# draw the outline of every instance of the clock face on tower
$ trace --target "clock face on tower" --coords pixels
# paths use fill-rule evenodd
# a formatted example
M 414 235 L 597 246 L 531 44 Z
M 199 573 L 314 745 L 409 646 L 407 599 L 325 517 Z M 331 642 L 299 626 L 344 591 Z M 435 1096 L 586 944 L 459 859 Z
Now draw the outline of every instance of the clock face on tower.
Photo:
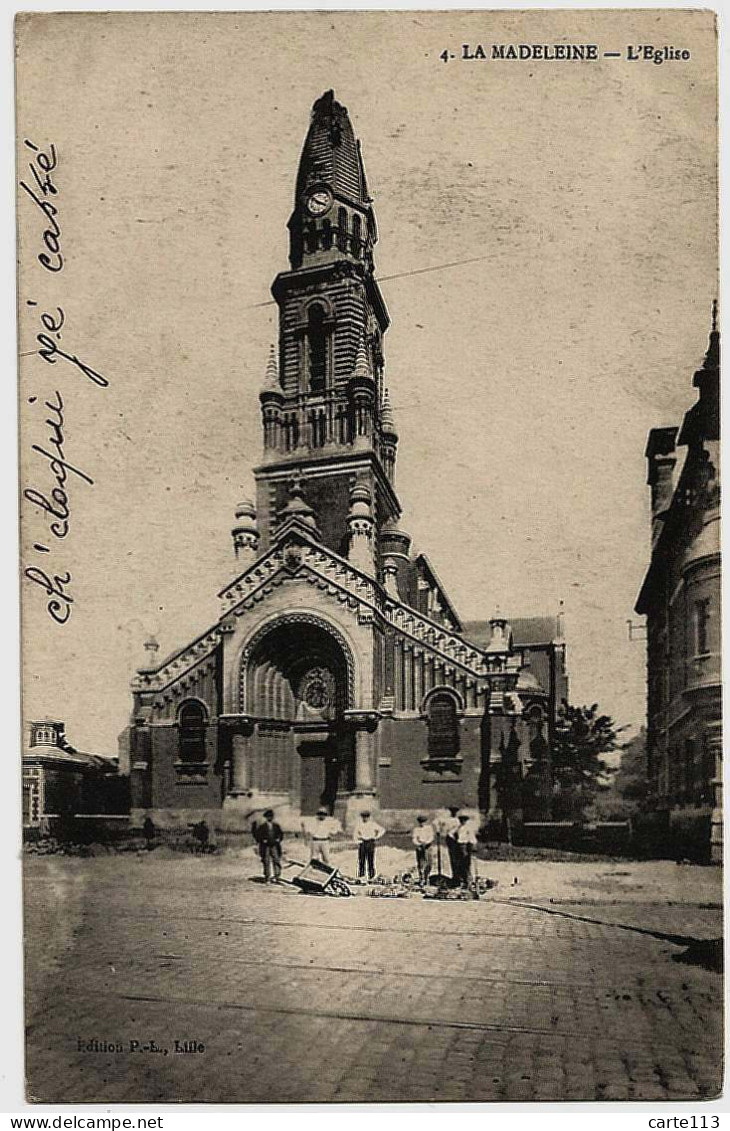
M 306 198 L 306 207 L 310 214 L 314 216 L 320 216 L 327 212 L 331 206 L 333 201 L 332 195 L 328 188 L 320 187 L 312 191 Z

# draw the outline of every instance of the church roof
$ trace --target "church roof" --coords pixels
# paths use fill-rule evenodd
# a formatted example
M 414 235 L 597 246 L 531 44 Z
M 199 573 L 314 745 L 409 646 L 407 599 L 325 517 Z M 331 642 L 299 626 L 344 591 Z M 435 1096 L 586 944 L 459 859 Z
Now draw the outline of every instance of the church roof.
M 421 565 L 428 574 L 432 582 L 438 591 L 440 599 L 448 611 L 453 620 L 455 629 L 458 631 L 462 628 L 460 618 L 428 557 L 423 553 L 419 553 L 415 560 L 416 568 Z
M 546 694 L 545 690 L 539 680 L 530 669 L 529 667 L 523 667 L 518 677 L 516 688 L 517 692 L 529 692 Z
M 559 619 L 556 615 L 508 619 L 512 634 L 513 646 L 517 648 L 553 643 L 561 638 Z M 490 620 L 472 621 L 464 623 L 463 630 L 465 638 L 483 648 L 487 647 L 492 635 Z
M 560 628 L 559 618 L 555 616 L 539 616 L 537 617 L 515 618 L 510 621 L 515 646 L 522 646 L 553 643 L 561 639 L 562 634 Z
M 364 170 L 359 147 L 346 108 L 334 100 L 334 91 L 328 90 L 314 103 L 311 120 L 300 161 L 296 185 L 297 202 L 308 188 L 320 183 L 328 184 L 335 195 L 364 206 L 370 204 Z

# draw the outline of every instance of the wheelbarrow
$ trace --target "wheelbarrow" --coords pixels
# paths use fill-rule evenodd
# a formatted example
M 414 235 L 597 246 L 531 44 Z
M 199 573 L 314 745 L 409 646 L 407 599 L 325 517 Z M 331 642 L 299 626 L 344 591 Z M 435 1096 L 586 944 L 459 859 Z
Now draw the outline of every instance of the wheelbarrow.
M 283 881 L 297 887 L 303 892 L 309 894 L 340 896 L 344 897 L 353 895 L 350 888 L 337 869 L 330 866 L 319 860 L 312 860 L 306 864 L 296 861 L 287 859 L 284 863 L 284 867 L 288 868 L 295 867 L 301 870 L 296 874 L 288 877 Z

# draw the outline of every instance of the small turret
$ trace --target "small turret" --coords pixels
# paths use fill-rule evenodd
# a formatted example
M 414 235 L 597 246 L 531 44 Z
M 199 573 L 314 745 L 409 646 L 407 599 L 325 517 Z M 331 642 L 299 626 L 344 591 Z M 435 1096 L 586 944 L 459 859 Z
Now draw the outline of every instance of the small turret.
M 380 416 L 381 426 L 381 455 L 384 469 L 391 485 L 395 485 L 395 468 L 398 439 L 398 435 L 388 389 L 385 387 Z
M 155 670 L 157 665 L 157 658 L 159 650 L 159 644 L 155 636 L 152 634 L 144 641 L 144 658 L 137 671 L 141 673 Z
M 367 349 L 364 333 L 360 341 L 353 371 L 348 387 L 351 404 L 353 427 L 353 442 L 363 439 L 367 440 L 372 435 L 375 404 L 375 382 Z
M 235 512 L 236 521 L 232 531 L 232 535 L 236 560 L 241 568 L 245 568 L 253 562 L 257 556 L 259 540 L 259 532 L 256 522 L 256 510 L 252 501 L 245 497 L 238 505 Z
M 490 639 L 485 650 L 487 654 L 509 653 L 512 649 L 512 633 L 508 622 L 497 609 L 494 616 L 490 619 L 491 635 Z
M 263 385 L 259 395 L 262 412 L 264 435 L 264 451 L 276 450 L 280 448 L 282 440 L 282 409 L 284 401 L 284 395 L 280 385 L 275 346 L 271 345 Z
M 357 483 L 350 492 L 350 508 L 347 520 L 348 534 L 348 558 L 354 566 L 369 575 L 374 575 L 374 520 L 372 512 L 372 492 L 365 483 Z

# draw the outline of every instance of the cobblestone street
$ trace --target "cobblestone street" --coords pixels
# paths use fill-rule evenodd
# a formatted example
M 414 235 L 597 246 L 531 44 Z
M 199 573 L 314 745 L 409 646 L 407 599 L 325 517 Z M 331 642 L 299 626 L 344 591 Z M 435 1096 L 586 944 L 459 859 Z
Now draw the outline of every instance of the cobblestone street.
M 702 964 L 703 942 L 721 937 L 720 870 L 676 868 L 676 887 L 670 865 L 627 865 L 612 882 L 610 865 L 543 864 L 544 893 L 501 885 L 479 902 L 444 904 L 419 899 L 319 898 L 253 882 L 239 856 L 158 858 L 126 855 L 86 859 L 38 857 L 26 859 L 27 1073 L 29 1099 L 48 1102 L 207 1102 L 687 1100 L 717 1096 L 721 1074 L 721 976 Z M 576 897 L 550 900 L 552 875 L 564 885 L 580 873 Z M 666 871 L 662 897 L 641 895 L 653 867 Z

